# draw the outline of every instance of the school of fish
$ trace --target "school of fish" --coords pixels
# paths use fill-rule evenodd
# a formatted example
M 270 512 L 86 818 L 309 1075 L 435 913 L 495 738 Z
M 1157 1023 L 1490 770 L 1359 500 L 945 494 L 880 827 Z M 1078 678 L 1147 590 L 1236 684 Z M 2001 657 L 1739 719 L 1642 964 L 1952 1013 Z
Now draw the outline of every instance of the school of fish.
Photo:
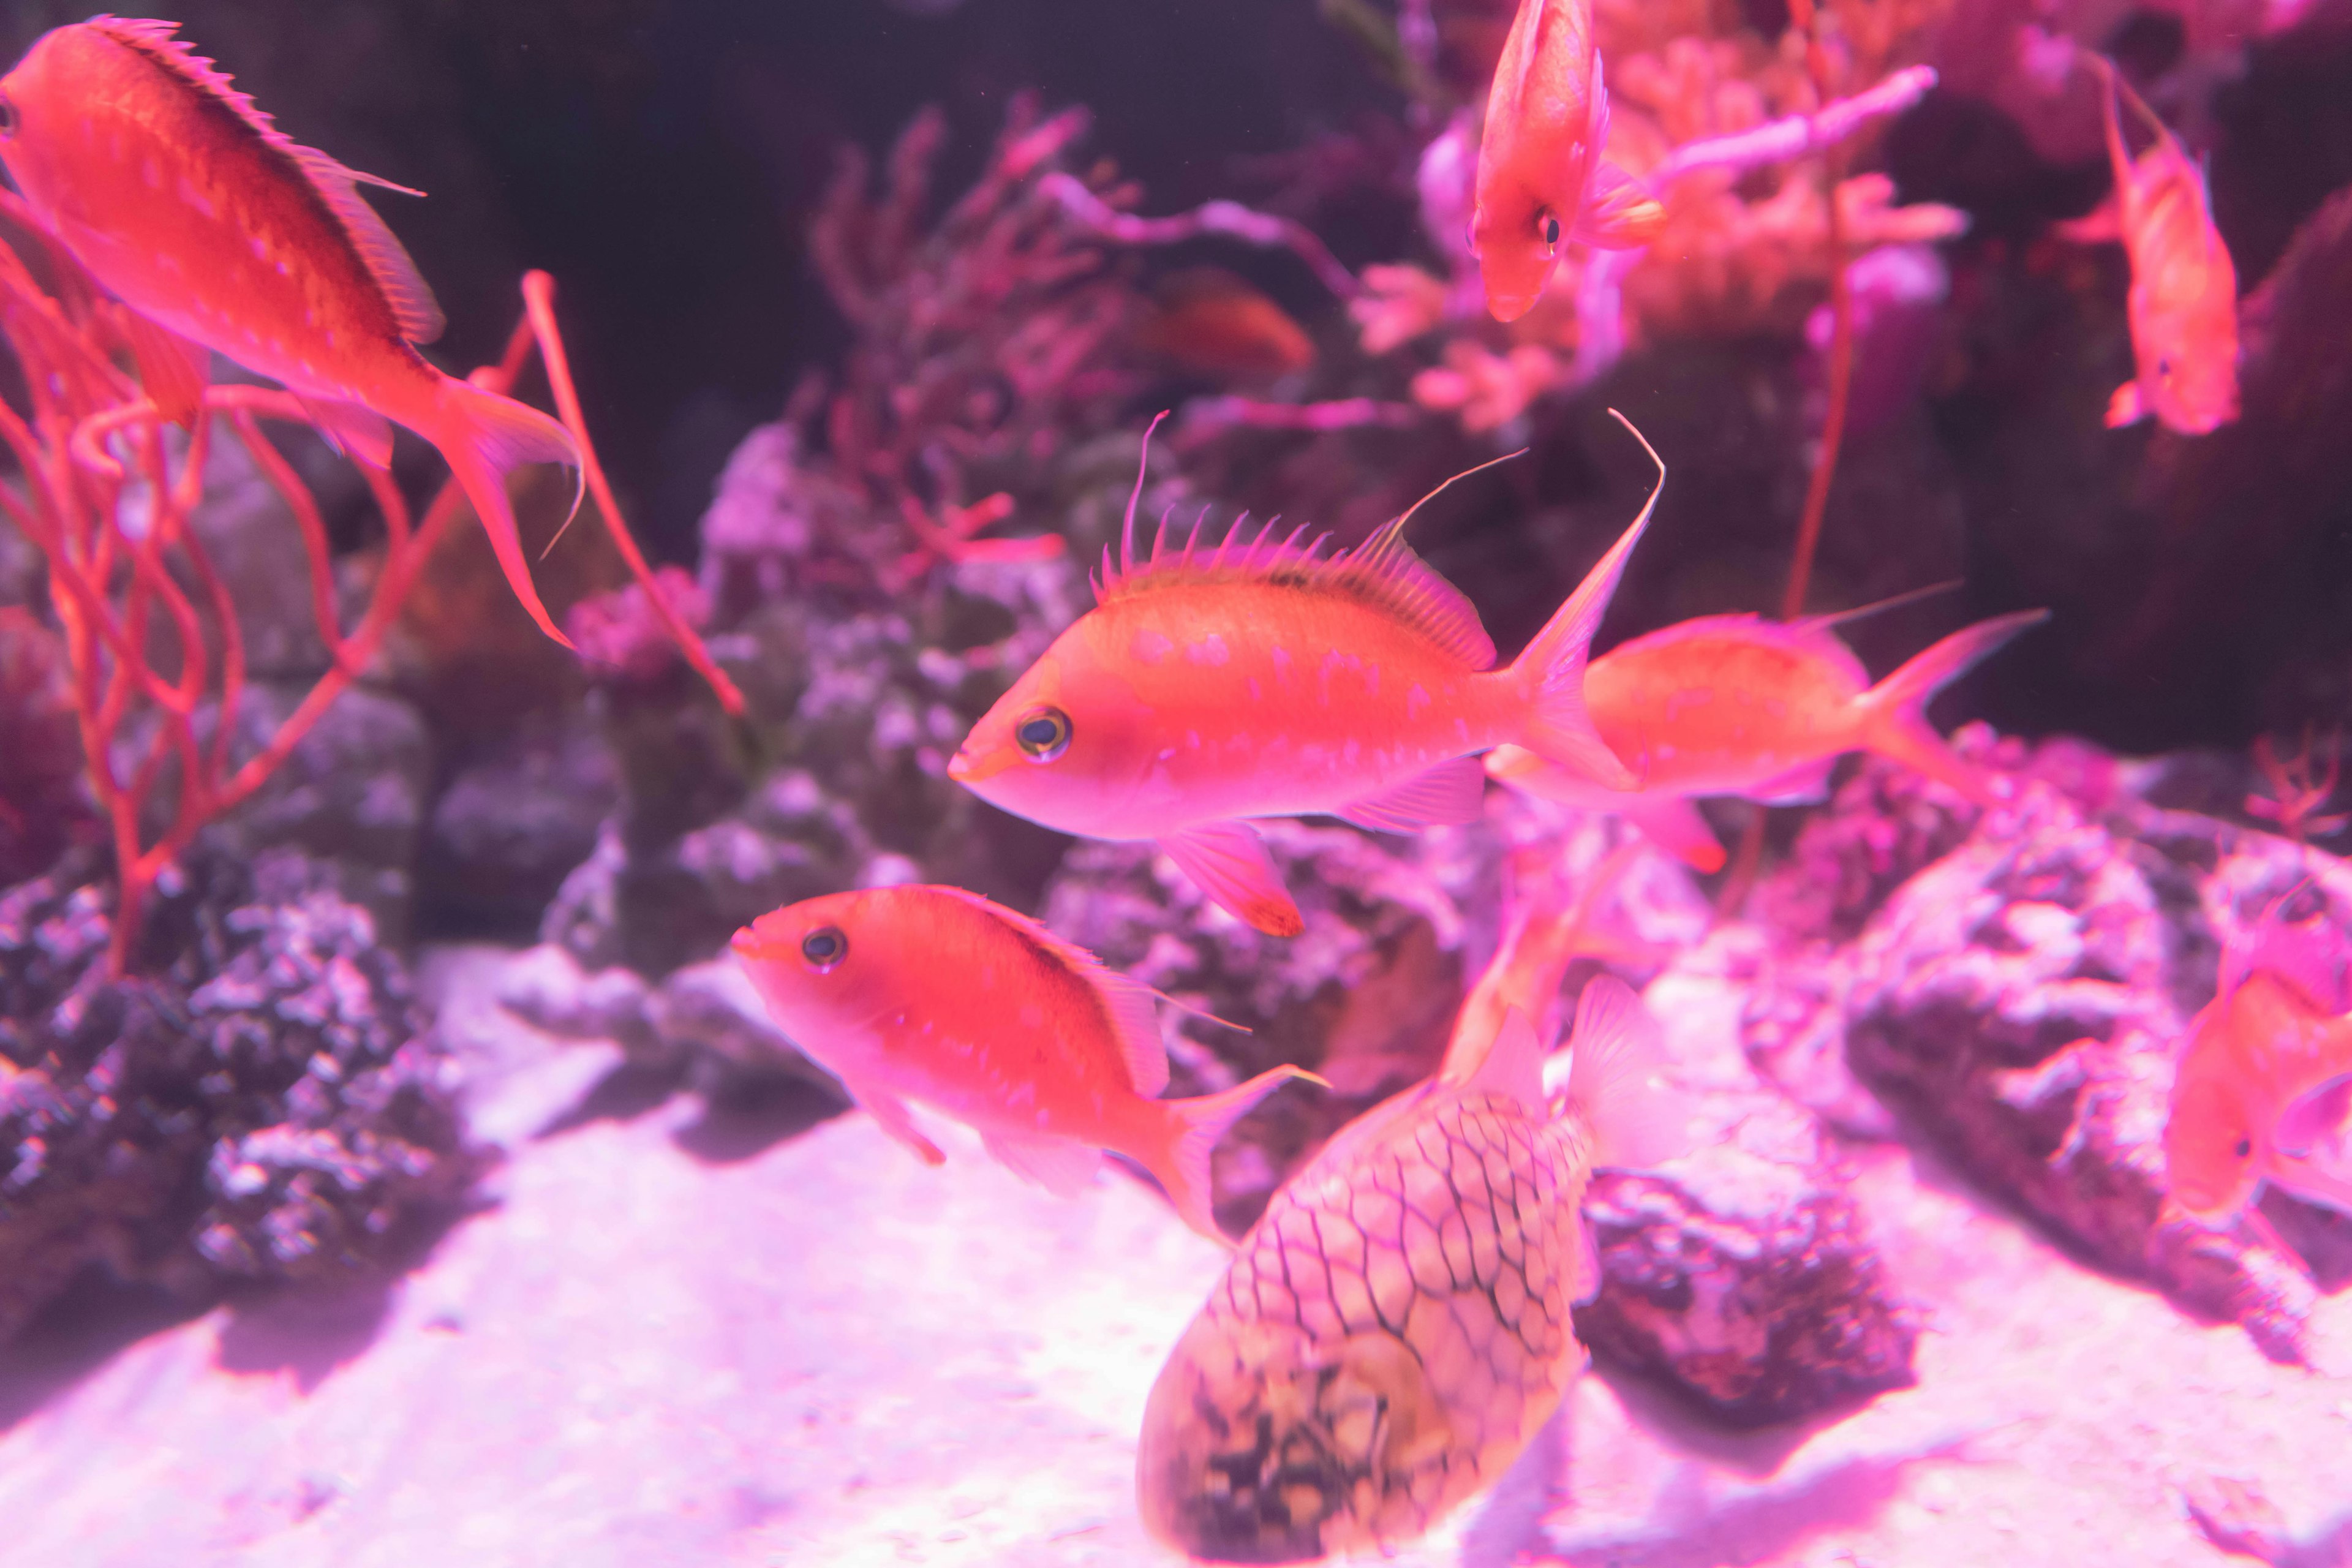
M 1665 479 L 1633 520 L 1515 660 L 1501 663 L 1474 606 L 1404 542 L 1411 510 L 1356 546 L 1236 524 L 1217 542 L 1136 540 L 1141 468 L 1093 608 L 1071 625 L 973 726 L 946 770 L 982 800 L 1063 833 L 1155 845 L 1224 912 L 1276 938 L 1306 929 L 1251 821 L 1318 814 L 1391 834 L 1479 819 L 1488 780 L 1626 821 L 1700 873 L 1722 869 L 1726 852 L 1693 801 L 1724 795 L 1770 805 L 1821 799 L 1842 756 L 1869 751 L 1997 806 L 2002 782 L 1956 755 L 1924 717 L 1934 694 L 2047 616 L 2025 610 L 1954 631 L 1875 684 L 1822 617 L 1705 616 L 1590 651 Z M 1571 961 L 1640 962 L 1657 956 L 1596 915 L 1638 851 L 1630 844 L 1578 882 L 1549 848 L 1519 851 L 1499 951 L 1467 994 L 1439 1069 L 1346 1126 L 1272 1197 L 1152 1385 L 1137 1455 L 1137 1500 L 1147 1528 L 1177 1549 L 1216 1561 L 1291 1563 L 1409 1542 L 1504 1472 L 1551 1414 L 1583 1362 L 1570 1311 L 1602 1283 L 1580 1202 L 1597 1166 L 1652 1166 L 1682 1152 L 1687 1131 L 1658 1025 L 1626 984 L 1604 973 L 1578 997 L 1563 1071 L 1546 1072 Z M 214 352 L 281 384 L 355 457 L 386 465 L 396 424 L 434 444 L 468 495 L 522 607 L 562 641 L 529 576 L 502 479 L 519 463 L 579 461 L 554 419 L 439 372 L 417 352 L 442 326 L 432 292 L 358 186 L 393 187 L 289 139 L 167 23 L 100 16 L 46 33 L 0 82 L 0 163 L 54 240 L 137 318 L 140 377 L 163 416 L 191 417 Z M 1020 912 L 951 886 L 836 891 L 773 910 L 736 932 L 732 952 L 778 1025 L 896 1141 L 934 1167 L 947 1159 L 917 1111 L 965 1124 L 994 1159 L 1059 1194 L 1084 1189 L 1110 1151 L 1150 1172 L 1186 1225 L 1223 1246 L 1210 1168 L 1217 1142 L 1273 1091 L 1316 1075 L 1286 1065 L 1202 1097 L 1171 1099 L 1158 994 Z M 2173 1203 L 2208 1225 L 2249 1215 L 2266 1184 L 2352 1215 L 2352 946 L 2333 925 L 2272 921 L 2224 955 L 2218 989 L 2184 1039 L 2162 1144 Z M 1493 317 L 1509 322 L 1533 307 L 1568 245 L 1641 247 L 1665 221 L 1661 197 L 1608 159 L 1609 99 L 1589 0 L 1519 0 L 1486 100 L 1468 230 Z M 2105 122 L 2137 367 L 2107 416 L 2201 435 L 2237 416 L 2236 279 L 2197 163 L 2104 60 Z M 1229 275 L 1190 272 L 1165 283 L 1146 336 L 1184 371 L 1247 382 L 1311 364 L 1314 344 L 1273 302 Z M 2121 96 L 2154 134 L 2137 160 L 2126 148 Z

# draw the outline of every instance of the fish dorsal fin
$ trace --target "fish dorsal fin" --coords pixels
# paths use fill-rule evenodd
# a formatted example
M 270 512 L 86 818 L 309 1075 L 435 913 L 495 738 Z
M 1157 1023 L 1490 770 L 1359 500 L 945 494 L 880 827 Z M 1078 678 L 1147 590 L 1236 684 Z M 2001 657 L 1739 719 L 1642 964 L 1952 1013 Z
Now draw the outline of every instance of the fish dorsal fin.
M 1531 1020 L 1521 1007 L 1508 1007 L 1501 1026 L 1475 1060 L 1445 1064 L 1441 1075 L 1452 1079 L 1458 1073 L 1465 1094 L 1503 1096 L 1516 1100 L 1533 1114 L 1545 1105 L 1542 1074 L 1543 1048 Z
M 1453 476 L 1354 549 L 1326 555 L 1328 533 L 1307 540 L 1304 525 L 1279 536 L 1273 519 L 1250 534 L 1246 517 L 1236 521 L 1213 550 L 1202 550 L 1198 520 L 1181 547 L 1172 547 L 1164 513 L 1148 558 L 1136 559 L 1133 522 L 1142 474 L 1127 510 L 1118 560 L 1107 550 L 1096 587 L 1099 604 L 1108 605 L 1161 588 L 1223 582 L 1273 583 L 1345 596 L 1392 616 L 1478 671 L 1494 666 L 1496 651 L 1468 599 L 1419 557 L 1402 539 L 1403 528 L 1417 509 L 1454 482 L 1507 458 L 1504 457 Z
M 288 158 L 330 212 L 387 300 L 404 339 L 418 344 L 437 340 L 446 322 L 436 300 L 401 244 L 354 187 L 362 183 L 418 196 L 424 193 L 350 168 L 323 153 L 299 142 L 276 127 L 274 121 L 207 58 L 197 55 L 192 45 L 174 37 L 178 23 L 99 16 L 84 25 L 141 54 L 235 117 L 267 145 Z
M 1850 649 L 1831 627 L 1832 617 L 1810 617 L 1793 622 L 1776 622 L 1752 613 L 1729 613 L 1692 618 L 1643 635 L 1618 645 L 1603 657 L 1613 661 L 1680 645 L 1705 641 L 1742 642 L 1759 646 L 1776 646 L 1828 661 L 1849 677 L 1857 691 L 1870 685 L 1868 673 Z
M 1139 1096 L 1157 1098 L 1167 1087 L 1170 1072 L 1165 1045 L 1159 1025 L 1156 991 L 1118 971 L 1109 968 L 1091 952 L 1050 931 L 1035 921 L 966 889 L 936 886 L 932 890 L 982 910 L 1090 988 L 1103 1005 L 1106 1020 Z
M 1662 1076 L 1668 1060 L 1662 1028 L 1633 989 L 1614 975 L 1602 974 L 1590 982 L 1580 998 L 1570 1040 L 1570 1066 L 1565 1093 L 1571 1113 L 1580 1113 L 1593 1131 L 1596 1164 L 1645 1169 L 1689 1152 L 1690 1109 Z

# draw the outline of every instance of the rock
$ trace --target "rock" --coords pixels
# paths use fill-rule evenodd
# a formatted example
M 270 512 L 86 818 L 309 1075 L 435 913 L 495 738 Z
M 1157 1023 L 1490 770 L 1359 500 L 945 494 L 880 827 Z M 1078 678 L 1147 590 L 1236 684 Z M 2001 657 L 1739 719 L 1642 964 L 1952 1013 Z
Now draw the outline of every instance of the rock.
M 9 1161 L 0 1189 L 0 1342 L 11 1336 L 89 1265 L 203 1299 L 231 1280 L 332 1279 L 369 1274 L 397 1259 L 422 1219 L 450 1205 L 473 1177 L 443 1058 L 418 1031 L 400 960 L 377 944 L 371 917 L 335 892 L 335 870 L 277 848 L 247 862 L 200 850 L 149 910 L 136 975 L 115 981 L 104 973 L 111 891 L 87 856 L 0 895 L 0 1146 Z
M 539 1029 L 565 1039 L 611 1039 L 632 1057 L 649 1058 L 666 1054 L 650 1018 L 650 990 L 642 977 L 625 967 L 614 966 L 589 973 L 563 947 L 544 943 L 515 955 L 501 969 L 497 990 L 500 1005 Z
M 424 921 L 434 931 L 505 932 L 535 931 L 565 877 L 593 853 L 600 826 L 621 805 L 618 769 L 606 742 L 584 715 L 541 712 L 472 751 L 459 763 L 433 806 L 417 867 L 418 894 Z
M 1728 977 L 1721 951 L 1740 945 L 1740 929 L 1727 927 L 1675 962 L 1645 993 L 1644 1003 L 1668 1031 L 1675 1083 L 1694 1108 L 1690 1152 L 1651 1172 L 1600 1171 L 1585 1203 L 1604 1271 L 1601 1293 L 1576 1313 L 1578 1333 L 1601 1363 L 1636 1369 L 1666 1384 L 1720 1423 L 1744 1427 L 1799 1419 L 1912 1381 L 1917 1321 L 1886 1281 L 1870 1225 L 1851 1196 L 1843 1159 L 1810 1115 L 1759 1079 L 1740 1049 L 1744 984 Z
M 2162 1147 L 2174 1062 L 2192 1016 L 2213 995 L 2219 951 L 2307 875 L 2341 921 L 2352 908 L 2352 870 L 2333 858 L 2194 814 L 2157 810 L 2124 796 L 2099 811 L 2040 779 L 2025 781 L 2014 805 L 1988 814 L 1955 849 L 1904 882 L 1830 962 L 1853 1069 L 1979 1181 L 2027 1209 L 2105 1267 L 2155 1283 L 2194 1313 L 2241 1322 L 2270 1355 L 2296 1360 L 2315 1290 L 2302 1263 L 2275 1252 L 2249 1218 L 2212 1232 L 2167 1206 Z M 2327 1277 L 2343 1268 L 2331 1227 L 2315 1215 L 2299 1232 L 2315 1247 L 2311 1268 Z M 2264 1210 L 2305 1206 L 2274 1193 Z

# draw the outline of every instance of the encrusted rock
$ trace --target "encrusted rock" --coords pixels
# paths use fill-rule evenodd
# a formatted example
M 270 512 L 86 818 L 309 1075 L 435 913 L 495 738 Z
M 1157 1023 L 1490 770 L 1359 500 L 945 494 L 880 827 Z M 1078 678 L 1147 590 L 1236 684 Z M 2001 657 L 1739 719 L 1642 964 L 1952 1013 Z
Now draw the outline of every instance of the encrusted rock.
M 440 1054 L 418 1028 L 400 961 L 377 944 L 371 917 L 335 893 L 333 871 L 289 850 L 268 850 L 250 862 L 201 853 L 150 910 L 138 973 L 118 981 L 104 973 L 111 893 L 90 857 L 72 856 L 51 874 L 0 894 L 0 1311 L 3 1341 L 90 1264 L 201 1296 L 233 1279 L 320 1279 L 393 1262 L 412 1223 L 457 1199 L 474 1174 Z
M 433 929 L 488 931 L 532 931 L 566 876 L 593 854 L 601 825 L 620 805 L 618 766 L 604 738 L 583 717 L 539 715 L 475 748 L 458 765 L 433 806 L 418 864 L 419 895 Z

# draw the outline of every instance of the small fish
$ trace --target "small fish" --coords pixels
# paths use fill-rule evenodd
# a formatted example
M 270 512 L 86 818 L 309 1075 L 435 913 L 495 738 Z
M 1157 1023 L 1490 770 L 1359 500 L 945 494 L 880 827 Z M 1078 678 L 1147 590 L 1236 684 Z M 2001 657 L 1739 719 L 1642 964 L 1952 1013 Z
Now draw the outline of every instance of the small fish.
M 482 521 L 507 580 L 541 630 L 569 647 L 532 587 L 502 479 L 506 470 L 523 462 L 580 463 L 572 437 L 548 416 L 440 373 L 411 346 L 438 337 L 443 315 L 399 242 L 354 189 L 358 182 L 404 191 L 293 141 L 166 23 L 101 16 L 47 32 L 0 82 L 0 157 L 26 201 L 58 242 L 125 306 L 165 331 L 279 381 L 302 401 L 324 436 L 379 468 L 390 463 L 393 421 L 415 431 L 439 448 Z M 141 350 L 143 379 L 158 400 L 192 404 L 188 366 L 171 367 L 150 333 Z
M 1524 748 L 1500 746 L 1486 760 L 1491 775 L 1531 794 L 1580 807 L 1621 812 L 1659 845 L 1704 873 L 1721 869 L 1725 851 L 1690 801 L 1695 796 L 1732 795 L 1776 805 L 1821 799 L 1838 757 L 1863 749 L 1913 767 L 1984 805 L 1994 800 L 1986 776 L 1954 755 L 1924 718 L 1924 706 L 1937 691 L 2048 613 L 2038 609 L 1999 616 L 1963 629 L 1931 646 L 1875 686 L 1831 626 L 1862 612 L 1779 624 L 1747 614 L 1698 617 L 1627 642 L 1593 661 L 1586 674 L 1587 702 L 1602 738 L 1643 781 L 1637 792 L 1601 790 Z
M 2105 80 L 2105 129 L 2114 174 L 2119 233 L 2133 275 L 2126 305 L 2137 374 L 2115 392 L 2105 422 L 2111 428 L 2154 416 L 2168 428 L 2186 434 L 2205 434 L 2239 416 L 2237 286 L 2232 259 L 2213 221 L 2204 172 L 2136 92 L 2122 83 L 2111 63 L 2099 59 Z M 2125 147 L 2117 101 L 2119 89 L 2155 132 L 2156 141 L 2135 163 Z
M 1305 331 L 1275 301 L 1240 278 L 1221 268 L 1201 268 L 1178 272 L 1162 280 L 1153 290 L 1152 309 L 1137 328 L 1137 344 L 1189 373 L 1243 383 L 1261 382 L 1311 367 L 1317 353 Z
M 1353 1122 L 1275 1197 L 1171 1355 L 1149 1396 L 1137 1458 L 1140 1517 L 1158 1538 L 1208 1561 L 1293 1563 L 1354 1548 L 1391 1548 L 1413 1539 L 1503 1473 L 1553 1412 L 1583 1363 L 1570 1309 L 1600 1289 L 1599 1260 L 1579 1209 L 1595 1164 L 1649 1164 L 1682 1150 L 1682 1131 L 1644 1118 L 1655 1106 L 1639 1085 L 1660 1063 L 1658 1026 L 1628 986 L 1601 975 L 1580 997 L 1564 1109 L 1547 1103 L 1539 1039 L 1526 1013 L 1512 1007 L 1498 1033 L 1458 1042 L 1439 1074 Z
M 1599 909 L 1645 848 L 1635 841 L 1620 845 L 1580 883 L 1570 878 L 1556 843 L 1538 843 L 1515 851 L 1509 862 L 1509 891 L 1502 937 L 1496 953 L 1466 994 L 1450 1039 L 1448 1061 L 1474 1061 L 1478 1043 L 1494 1039 L 1512 1009 L 1526 1013 L 1542 1040 L 1557 1037 L 1559 991 L 1570 967 L 1579 957 L 1632 964 L 1661 964 L 1672 954 L 1665 949 L 1612 931 L 1596 918 Z
M 1294 1078 L 1320 1081 L 1298 1067 L 1277 1067 L 1220 1094 L 1160 1101 L 1170 1073 L 1150 991 L 1028 919 L 961 889 L 911 884 L 804 900 L 765 915 L 735 933 L 731 948 L 781 1027 L 892 1135 L 935 1166 L 945 1154 L 915 1126 L 907 1101 L 918 1101 L 974 1127 L 996 1159 L 1060 1195 L 1080 1190 L 1108 1149 L 1129 1156 L 1155 1174 L 1188 1226 L 1225 1244 L 1211 1213 L 1210 1153 L 1224 1132 L 1271 1089 Z
M 1097 606 L 1069 627 L 975 726 L 949 765 L 948 773 L 998 807 L 1065 832 L 1111 840 L 1154 840 L 1212 900 L 1271 935 L 1297 935 L 1305 924 L 1246 817 L 1328 814 L 1385 832 L 1475 820 L 1482 812 L 1484 774 L 1474 754 L 1511 740 L 1605 787 L 1634 782 L 1587 719 L 1581 689 L 1587 646 L 1657 500 L 1655 489 L 1637 519 L 1512 665 L 1495 669 L 1496 652 L 1468 600 L 1419 560 L 1401 537 L 1410 510 L 1357 548 L 1326 558 L 1322 540 L 1232 533 L 1214 550 L 1169 548 L 1164 523 L 1150 560 L 1135 560 L 1131 496 L 1118 565 L 1106 553 Z
M 2342 1137 L 2352 1101 L 2352 1014 L 2343 1012 L 2348 953 L 2347 937 L 2323 919 L 2297 927 L 2267 921 L 2261 934 L 2225 952 L 2216 997 L 2192 1022 L 2177 1071 L 2163 1141 L 2170 1193 L 2182 1210 L 2209 1224 L 2224 1225 L 2247 1213 L 2266 1181 L 2294 1195 L 2352 1215 L 2352 1152 Z
M 1478 157 L 1470 242 L 1478 258 L 1491 312 L 1498 321 L 1512 321 L 1530 310 L 1549 279 L 1563 238 L 1576 238 L 1606 249 L 1633 248 L 1650 243 L 1664 226 L 1666 212 L 1638 180 L 1604 159 L 1611 112 L 1588 0 L 1521 0 L 1495 71 Z

